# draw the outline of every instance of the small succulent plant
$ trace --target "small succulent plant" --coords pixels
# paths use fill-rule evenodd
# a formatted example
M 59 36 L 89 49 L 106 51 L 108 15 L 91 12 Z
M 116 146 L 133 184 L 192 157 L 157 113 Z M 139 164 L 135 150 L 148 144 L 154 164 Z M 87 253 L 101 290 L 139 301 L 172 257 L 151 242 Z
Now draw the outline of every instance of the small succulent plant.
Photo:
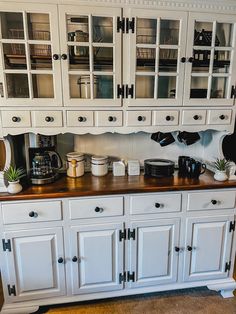
M 224 158 L 215 158 L 217 159 L 213 162 L 213 166 L 216 170 L 221 171 L 225 171 L 229 169 L 230 165 L 230 161 L 229 161 Z
M 24 169 L 22 168 L 18 168 L 15 166 L 10 165 L 9 167 L 4 170 L 4 175 L 5 179 L 9 182 L 15 182 L 19 180 L 25 176 L 26 174 Z

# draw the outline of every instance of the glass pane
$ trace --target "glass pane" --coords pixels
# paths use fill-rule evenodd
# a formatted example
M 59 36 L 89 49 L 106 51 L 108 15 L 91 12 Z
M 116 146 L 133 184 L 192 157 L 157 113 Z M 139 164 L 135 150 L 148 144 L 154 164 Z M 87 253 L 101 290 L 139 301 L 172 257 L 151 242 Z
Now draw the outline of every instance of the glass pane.
M 207 22 L 205 22 L 195 21 L 195 28 L 194 41 L 194 45 L 201 46 L 211 46 L 212 42 L 212 33 L 213 23 Z
M 228 83 L 228 78 L 222 77 L 212 77 L 211 95 L 210 97 L 213 98 L 226 98 L 227 85 Z
M 36 44 L 30 44 L 30 55 L 31 65 L 31 69 L 52 69 L 52 64 L 51 47 L 50 45 Z
M 111 17 L 94 17 L 92 18 L 93 26 L 93 42 L 112 43 L 113 41 L 113 18 Z
M 230 62 L 230 58 L 231 52 L 229 51 L 215 51 L 215 58 L 213 64 L 213 73 L 229 73 Z
M 137 48 L 136 51 L 136 69 L 137 71 L 141 71 L 154 72 L 155 70 L 156 49 L 150 48 Z
M 113 97 L 113 76 L 103 75 L 96 76 L 98 75 L 94 76 L 94 86 L 93 90 L 94 94 L 94 98 L 112 99 Z
M 67 15 L 67 27 L 68 41 L 83 42 L 88 42 L 89 40 L 89 23 L 88 16 L 77 16 Z
M 69 46 L 69 68 L 72 70 L 88 70 L 90 69 L 89 60 L 89 47 L 85 46 Z
M 211 55 L 211 51 L 209 50 L 193 50 L 193 54 L 194 58 L 192 65 L 192 72 L 209 72 L 210 60 Z
M 94 71 L 113 71 L 113 48 L 111 47 L 94 47 L 93 50 L 93 57 L 94 67 Z
M 28 33 L 29 39 L 32 40 L 50 40 L 50 25 L 49 16 L 48 14 L 36 13 L 27 13 Z
M 159 72 L 177 72 L 177 66 L 178 50 L 176 49 L 160 49 L 159 52 Z
M 6 78 L 7 90 L 8 98 L 29 98 L 28 76 L 27 74 L 20 74 L 12 73 L 10 74 L 6 74 Z
M 136 42 L 138 43 L 155 44 L 156 42 L 156 35 L 157 21 L 154 19 L 149 19 L 137 18 L 136 37 Z
M 2 38 L 5 39 L 24 39 L 24 34 L 23 17 L 22 13 L 6 12 L 1 12 L 0 14 L 1 22 L 1 26 Z
M 26 69 L 27 67 L 26 61 L 25 46 L 24 44 L 7 44 L 3 43 L 3 47 L 4 61 L 5 69 Z
M 191 83 L 190 98 L 207 98 L 208 79 L 208 78 L 209 77 L 192 77 L 191 79 Z
M 174 76 L 171 77 L 167 76 L 159 76 L 158 79 L 158 98 L 175 98 L 176 84 L 176 77 Z
M 53 79 L 53 75 L 47 74 L 33 74 L 32 77 L 33 93 L 33 97 L 36 98 L 53 98 L 54 96 Z
M 229 23 L 216 23 L 216 31 L 215 46 L 231 47 L 232 45 L 232 39 L 233 29 L 233 25 Z
M 89 99 L 91 98 L 90 83 L 90 76 L 88 75 L 69 75 L 70 96 L 72 98 L 78 98 Z
M 171 45 L 178 45 L 179 41 L 179 21 L 173 20 L 161 20 L 160 23 L 160 44 Z
M 135 87 L 136 93 L 136 98 L 154 98 L 154 85 L 155 77 L 153 76 L 136 76 L 136 89 Z

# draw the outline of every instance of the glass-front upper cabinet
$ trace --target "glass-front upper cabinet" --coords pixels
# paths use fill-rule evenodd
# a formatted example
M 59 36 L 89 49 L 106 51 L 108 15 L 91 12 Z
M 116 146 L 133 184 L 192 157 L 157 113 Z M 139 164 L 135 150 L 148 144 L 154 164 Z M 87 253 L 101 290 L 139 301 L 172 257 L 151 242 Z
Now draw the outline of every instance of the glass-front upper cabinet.
M 122 63 L 121 64 L 122 31 L 117 30 L 117 18 L 121 16 L 121 9 L 111 8 L 100 8 L 84 7 L 61 5 L 59 8 L 60 26 L 61 42 L 61 59 L 64 101 L 65 106 L 121 106 L 122 98 L 117 91 L 121 85 Z
M 46 106 L 62 105 L 61 89 L 60 62 L 56 61 L 59 51 L 59 41 L 58 32 L 57 13 L 56 6 L 52 5 L 14 4 L 6 4 L 1 3 L 0 12 L 0 106 L 6 106 L 10 105 L 23 106 L 28 105 L 33 106 L 48 105 Z
M 165 12 L 134 9 L 130 11 L 130 22 L 134 24 L 133 30 L 130 28 L 129 48 L 130 54 L 128 62 L 129 70 L 129 88 L 131 88 L 128 98 L 128 102 L 129 106 L 166 106 L 164 105 L 178 106 L 182 105 L 183 82 L 184 70 L 184 65 L 181 61 L 185 54 L 185 43 L 187 16 L 187 12 Z
M 236 29 L 235 16 L 228 16 L 213 14 L 214 15 L 190 13 L 189 16 L 186 58 L 186 73 L 185 80 L 184 105 L 233 105 L 234 101 L 232 93 L 236 80 L 236 73 L 234 69 L 236 65 L 235 54 Z

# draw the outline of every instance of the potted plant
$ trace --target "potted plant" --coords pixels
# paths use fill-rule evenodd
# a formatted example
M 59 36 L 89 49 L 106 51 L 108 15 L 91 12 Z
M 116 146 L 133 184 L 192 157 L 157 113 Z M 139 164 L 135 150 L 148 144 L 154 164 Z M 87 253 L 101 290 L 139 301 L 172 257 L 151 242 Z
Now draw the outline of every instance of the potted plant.
M 224 158 L 215 158 L 217 159 L 213 162 L 213 166 L 215 169 L 214 179 L 218 181 L 224 181 L 228 179 L 227 170 L 229 169 L 230 165 L 230 161 L 229 161 Z
M 9 167 L 4 170 L 4 174 L 5 178 L 8 182 L 9 185 L 8 185 L 7 189 L 8 193 L 14 194 L 18 193 L 22 190 L 22 186 L 19 182 L 21 178 L 23 178 L 26 174 L 25 175 L 25 170 L 22 168 L 18 168 L 15 166 L 10 165 Z

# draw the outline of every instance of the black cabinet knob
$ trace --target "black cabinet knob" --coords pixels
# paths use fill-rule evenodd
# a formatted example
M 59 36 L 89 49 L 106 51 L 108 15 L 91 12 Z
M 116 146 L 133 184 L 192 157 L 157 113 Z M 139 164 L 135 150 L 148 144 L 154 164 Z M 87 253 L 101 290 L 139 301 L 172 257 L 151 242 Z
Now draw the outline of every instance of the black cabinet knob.
M 102 213 L 103 212 L 103 208 L 97 206 L 96 208 L 95 206 L 95 210 L 94 208 L 95 212 L 99 213 L 98 212 Z
M 46 122 L 53 122 L 54 120 L 54 118 L 49 116 L 46 116 L 45 119 Z
M 162 207 L 161 206 L 161 204 L 159 203 L 155 203 L 155 207 L 158 208 Z
M 58 259 L 58 263 L 63 263 L 63 261 L 64 261 L 62 257 L 61 257 L 59 258 Z
M 30 212 L 29 213 L 29 217 L 33 217 L 31 218 L 35 217 L 34 218 L 38 217 L 38 216 L 37 212 L 33 211 L 32 211 Z
M 53 54 L 53 60 L 58 60 L 59 59 L 59 55 L 57 54 Z
M 166 117 L 166 121 L 170 121 L 171 120 L 171 116 L 167 115 Z
M 183 57 L 180 59 L 181 63 L 185 63 L 186 62 L 186 58 L 184 57 Z
M 67 55 L 66 54 L 62 54 L 61 57 L 62 60 L 67 60 Z
M 223 120 L 227 117 L 225 115 L 221 115 L 218 117 L 222 120 Z
M 138 116 L 137 120 L 138 118 L 138 121 L 144 121 L 145 119 L 146 118 L 142 116 Z
M 217 200 L 211 200 L 211 202 L 214 206 L 215 205 L 217 204 Z
M 192 247 L 191 246 L 187 246 L 187 250 L 190 251 L 192 251 Z
M 13 122 L 20 122 L 21 120 L 21 118 L 19 117 L 13 116 L 12 119 Z
M 81 116 L 79 116 L 78 119 L 79 122 L 84 122 L 85 120 L 85 118 Z
M 108 120 L 109 122 L 113 122 L 115 120 L 114 117 L 110 116 L 109 115 Z
M 72 259 L 72 262 L 77 262 L 78 260 L 78 259 L 75 255 Z
M 199 120 L 200 118 L 200 116 L 198 115 L 194 115 L 193 118 L 195 120 Z
M 189 57 L 188 60 L 188 62 L 192 63 L 194 60 L 194 58 L 193 57 Z
M 175 247 L 175 251 L 178 252 L 180 251 L 180 248 L 179 247 Z

